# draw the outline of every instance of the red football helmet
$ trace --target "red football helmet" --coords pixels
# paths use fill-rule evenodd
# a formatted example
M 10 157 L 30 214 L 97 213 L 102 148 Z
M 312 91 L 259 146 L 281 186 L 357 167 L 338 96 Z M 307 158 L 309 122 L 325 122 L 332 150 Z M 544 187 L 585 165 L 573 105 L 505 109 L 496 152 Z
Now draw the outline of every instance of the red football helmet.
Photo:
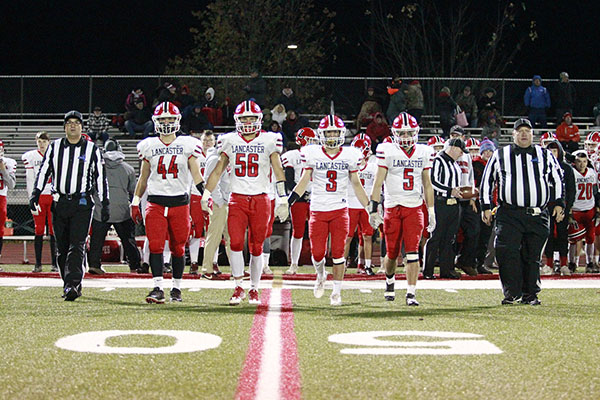
M 574 222 L 568 224 L 568 239 L 569 243 L 573 244 L 576 243 L 584 238 L 586 233 L 586 229 L 584 225 L 579 225 L 575 220 Z
M 263 115 L 260 107 L 254 101 L 246 100 L 237 106 L 234 113 L 234 117 L 237 133 L 244 135 L 251 135 L 260 132 L 262 125 L 262 121 Z M 242 122 L 241 119 L 245 117 L 255 117 L 256 121 L 246 122 Z
M 382 141 L 382 143 L 393 143 L 393 140 L 391 136 L 389 136 L 385 137 Z
M 434 148 L 435 149 L 436 147 L 441 148 L 443 148 L 445 141 L 441 136 L 433 136 L 431 137 L 430 137 L 427 143 L 427 145 Z
M 555 133 L 549 131 L 545 133 L 540 137 L 540 144 L 542 147 L 546 147 L 547 143 L 553 141 L 557 141 L 557 137 L 556 137 Z
M 91 142 L 92 141 L 91 137 L 87 134 L 85 133 L 83 133 L 81 134 L 84 139 Z M 2 157 L 4 154 L 4 149 L 2 144 Z
M 337 148 L 342 146 L 345 142 L 345 138 L 346 130 L 345 125 L 342 119 L 337 116 L 333 115 L 327 115 L 321 120 L 317 129 L 319 139 L 322 145 L 326 147 L 333 148 Z M 327 132 L 335 132 L 338 133 L 327 137 Z
M 472 138 L 470 138 L 466 140 L 466 148 L 469 150 L 479 150 L 480 146 L 480 142 L 478 139 Z
M 297 131 L 296 136 L 296 143 L 301 147 L 311 144 L 319 144 L 319 140 L 316 134 L 312 128 L 308 127 L 304 127 Z
M 595 155 L 599 148 L 600 142 L 600 132 L 596 131 L 589 133 L 584 143 L 585 150 L 586 150 L 589 156 Z
M 395 141 L 404 147 L 410 147 L 417 143 L 418 139 L 418 133 L 420 128 L 416 119 L 411 115 L 405 112 L 402 112 L 394 119 L 391 130 Z
M 371 147 L 372 143 L 370 137 L 363 133 L 361 133 L 356 135 L 351 143 L 351 146 L 355 147 L 361 150 L 365 159 L 367 159 L 372 153 Z
M 154 122 L 155 131 L 161 135 L 168 135 L 176 133 L 180 128 L 181 114 L 177 106 L 170 102 L 162 102 L 157 105 L 151 120 Z M 166 119 L 171 119 L 171 118 L 175 120 L 171 122 L 167 122 Z

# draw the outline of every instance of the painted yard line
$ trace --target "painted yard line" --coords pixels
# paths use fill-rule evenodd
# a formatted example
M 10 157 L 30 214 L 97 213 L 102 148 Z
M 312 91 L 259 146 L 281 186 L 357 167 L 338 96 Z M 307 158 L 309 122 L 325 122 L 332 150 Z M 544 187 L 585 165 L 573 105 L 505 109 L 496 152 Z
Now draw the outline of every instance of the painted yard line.
M 106 287 L 101 290 L 101 291 L 105 292 L 114 291 L 115 289 L 115 287 Z
M 201 290 L 200 288 L 191 288 L 190 287 L 189 292 L 197 292 Z
M 270 292 L 269 309 L 266 318 L 264 328 L 264 342 L 262 346 L 262 356 L 260 366 L 255 399 L 277 399 L 281 398 L 280 394 L 281 376 L 281 331 L 281 289 L 272 289 Z
M 18 287 L 14 290 L 22 291 L 25 291 L 31 289 L 31 286 L 23 286 L 22 287 Z
M 445 289 L 446 292 L 453 293 L 458 293 L 458 291 L 454 289 Z
M 372 290 L 370 289 L 359 289 L 361 293 L 372 293 Z
M 298 350 L 296 337 L 294 329 L 294 319 L 291 290 L 282 290 L 281 319 L 282 352 L 281 365 L 282 372 L 281 383 L 281 398 L 288 400 L 298 400 L 302 398 L 301 393 L 301 378 L 299 369 Z

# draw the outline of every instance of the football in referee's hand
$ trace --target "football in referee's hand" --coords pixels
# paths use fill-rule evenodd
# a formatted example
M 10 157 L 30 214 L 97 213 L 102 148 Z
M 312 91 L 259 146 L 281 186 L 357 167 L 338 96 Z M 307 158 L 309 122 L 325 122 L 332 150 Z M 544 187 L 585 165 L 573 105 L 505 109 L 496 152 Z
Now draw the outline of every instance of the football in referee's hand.
M 460 188 L 461 196 L 462 194 L 463 199 L 473 199 L 478 197 L 479 196 L 479 192 L 478 188 L 470 186 L 464 186 Z

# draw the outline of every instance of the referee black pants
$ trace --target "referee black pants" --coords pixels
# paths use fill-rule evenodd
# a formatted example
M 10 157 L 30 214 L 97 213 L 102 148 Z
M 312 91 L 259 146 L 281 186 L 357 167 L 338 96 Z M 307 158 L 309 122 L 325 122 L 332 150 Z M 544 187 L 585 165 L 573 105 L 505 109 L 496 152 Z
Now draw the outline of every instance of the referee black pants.
M 102 249 L 107 233 L 111 226 L 114 226 L 123 247 L 124 253 L 129 265 L 130 270 L 137 270 L 140 266 L 140 255 L 135 240 L 135 224 L 131 218 L 121 222 L 102 222 L 95 219 L 92 220 L 92 231 L 90 239 L 90 246 L 88 254 L 88 263 L 90 267 L 100 268 L 101 264 Z
M 83 276 L 83 263 L 85 242 L 89 231 L 93 205 L 91 199 L 85 198 L 85 204 L 81 204 L 81 199 L 76 198 L 69 200 L 65 197 L 61 196 L 58 201 L 54 203 L 54 209 L 52 215 L 57 248 L 57 259 L 59 270 L 65 286 L 69 285 L 79 289 Z
M 439 260 L 440 271 L 440 275 L 445 275 L 454 270 L 454 257 L 455 259 L 454 245 L 459 225 L 459 204 L 447 205 L 447 198 L 436 197 L 435 201 L 436 227 L 432 233 L 425 246 L 425 262 L 423 274 L 429 276 L 433 276 L 436 260 Z
M 516 209 L 500 206 L 496 218 L 496 241 L 495 245 L 496 257 L 499 267 L 499 273 L 505 297 L 511 297 L 515 299 L 522 297 L 526 301 L 536 298 L 540 290 L 539 281 L 540 277 L 539 272 L 542 252 L 548 237 L 549 229 L 549 219 L 547 210 L 536 216 L 528 214 L 524 208 Z
M 479 237 L 479 233 L 481 218 L 479 213 L 473 210 L 470 201 L 459 201 L 460 211 L 460 228 L 462 229 L 463 239 L 462 244 L 458 253 L 459 255 L 457 262 L 458 266 L 476 267 L 476 257 Z

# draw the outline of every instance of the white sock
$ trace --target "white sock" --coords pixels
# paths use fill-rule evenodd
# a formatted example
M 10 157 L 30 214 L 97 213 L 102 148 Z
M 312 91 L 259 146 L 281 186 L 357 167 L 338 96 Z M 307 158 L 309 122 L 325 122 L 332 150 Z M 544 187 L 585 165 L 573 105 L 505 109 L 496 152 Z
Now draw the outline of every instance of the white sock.
M 149 242 L 147 238 L 144 240 L 143 251 L 143 262 L 149 264 L 150 251 L 149 250 Z
M 192 263 L 197 263 L 198 261 L 199 252 L 200 246 L 200 238 L 191 238 L 189 242 L 189 245 L 190 259 Z
M 594 258 L 595 263 L 598 263 L 599 261 L 599 255 L 595 255 Z
M 380 259 L 380 265 L 382 266 L 386 265 L 384 264 L 385 256 L 381 256 Z
M 234 278 L 236 288 L 238 286 L 240 286 L 241 288 L 242 284 L 242 278 L 236 278 L 235 280 Z
M 171 253 L 168 240 L 166 242 L 165 240 L 165 245 L 163 253 L 163 257 L 164 263 L 170 263 Z
M 317 262 L 311 257 L 316 272 L 320 279 L 321 278 L 322 278 L 325 272 L 325 258 L 324 258 L 319 262 Z
M 269 266 L 270 254 L 271 253 L 264 253 L 262 254 L 263 260 L 263 266 Z
M 366 261 L 365 259 L 365 266 L 366 268 L 370 268 L 371 266 L 372 259 L 371 261 L 371 259 L 367 259 Z
M 153 277 L 154 285 L 154 287 L 159 287 L 162 291 L 163 287 L 163 277 Z
M 407 294 L 410 294 L 415 295 L 416 293 L 416 285 L 408 285 L 407 292 Z
M 181 283 L 182 279 L 178 279 L 172 278 L 173 288 L 180 289 L 181 289 Z
M 258 287 L 261 277 L 263 266 L 263 255 L 257 256 L 250 255 L 250 267 L 251 289 L 258 289 Z
M 557 251 L 556 250 L 553 254 L 553 260 L 560 260 L 560 253 Z
M 233 278 L 239 277 L 243 277 L 244 273 L 244 260 L 243 253 L 240 251 L 231 251 L 231 256 L 230 261 L 232 273 Z
M 592 244 L 586 244 L 586 264 L 588 263 L 592 263 L 594 259 L 594 243 L 590 243 Z
M 291 260 L 291 264 L 298 265 L 300 255 L 302 246 L 303 238 L 296 238 L 292 237 L 290 245 Z
M 214 254 L 213 259 L 213 263 L 216 264 L 218 263 L 218 259 L 219 253 L 218 247 Z
M 334 280 L 333 283 L 333 290 L 332 294 L 341 294 L 342 281 L 336 280 Z

